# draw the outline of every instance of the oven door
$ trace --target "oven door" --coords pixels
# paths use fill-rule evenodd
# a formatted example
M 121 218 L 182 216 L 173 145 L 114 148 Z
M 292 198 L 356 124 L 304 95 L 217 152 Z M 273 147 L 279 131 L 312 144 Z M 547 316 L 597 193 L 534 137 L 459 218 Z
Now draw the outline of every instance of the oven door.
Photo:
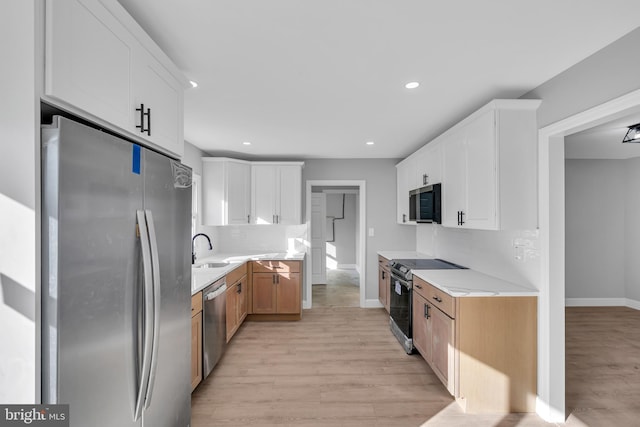
M 412 302 L 412 283 L 401 278 L 393 274 L 392 271 L 390 278 L 391 278 L 390 291 L 390 316 L 400 330 L 405 336 L 407 338 L 412 338 L 411 318 Z

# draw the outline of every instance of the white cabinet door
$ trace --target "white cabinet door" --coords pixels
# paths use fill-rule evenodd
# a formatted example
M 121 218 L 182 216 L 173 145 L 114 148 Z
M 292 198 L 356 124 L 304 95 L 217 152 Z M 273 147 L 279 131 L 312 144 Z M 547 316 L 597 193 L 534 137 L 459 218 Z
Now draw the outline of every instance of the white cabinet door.
M 230 161 L 226 163 L 226 181 L 227 185 L 226 192 L 227 218 L 227 225 L 233 225 L 246 224 L 250 223 L 251 180 L 251 166 L 247 163 L 243 163 Z
M 278 224 L 291 225 L 301 224 L 301 167 L 297 165 L 291 165 L 289 166 L 277 166 L 277 173 L 278 177 L 276 203 L 277 201 L 276 221 Z
M 459 227 L 460 213 L 466 209 L 466 165 L 467 161 L 466 156 L 464 132 L 456 132 L 448 137 L 443 144 L 443 162 L 442 193 L 442 225 L 450 227 Z
M 489 111 L 479 117 L 467 126 L 465 131 L 467 167 L 466 172 L 466 204 L 463 219 L 466 227 L 477 229 L 497 229 L 497 192 L 498 188 L 497 177 L 497 155 L 495 117 L 495 111 Z
M 410 221 L 409 208 L 409 196 L 410 186 L 409 182 L 411 176 L 411 182 L 413 182 L 414 175 L 415 177 L 412 159 L 408 158 L 396 166 L 397 178 L 397 224 L 415 224 L 415 221 Z
M 139 132 L 144 138 L 182 157 L 184 148 L 183 133 L 183 89 L 171 74 L 146 51 L 138 51 L 134 63 L 135 67 L 134 80 L 134 104 L 131 110 L 134 124 L 131 128 Z M 141 109 L 143 113 L 147 112 L 146 120 L 142 123 L 141 113 L 135 109 Z M 141 123 L 145 124 L 143 128 L 137 128 Z
M 179 157 L 183 155 L 184 146 L 183 131 L 183 77 L 177 77 L 180 73 L 168 60 L 160 61 L 149 52 L 158 49 L 148 41 L 141 41 L 134 36 L 142 31 L 117 2 L 109 3 L 110 10 L 98 0 L 47 0 L 46 8 L 45 98 L 75 114 L 82 115 L 102 125 L 110 124 L 120 131 L 140 138 Z M 141 117 L 140 113 L 148 111 L 149 115 Z
M 272 165 L 263 165 L 253 164 L 251 173 L 252 177 L 251 195 L 252 193 L 251 215 L 252 223 L 259 224 L 274 224 L 276 221 L 275 217 L 276 213 L 276 168 Z
M 125 129 L 130 128 L 132 97 L 131 63 L 134 53 L 136 42 L 124 27 L 98 1 L 86 2 L 92 6 L 90 11 L 85 4 L 75 0 L 49 0 L 46 5 L 46 63 L 45 94 L 73 105 L 97 117 Z

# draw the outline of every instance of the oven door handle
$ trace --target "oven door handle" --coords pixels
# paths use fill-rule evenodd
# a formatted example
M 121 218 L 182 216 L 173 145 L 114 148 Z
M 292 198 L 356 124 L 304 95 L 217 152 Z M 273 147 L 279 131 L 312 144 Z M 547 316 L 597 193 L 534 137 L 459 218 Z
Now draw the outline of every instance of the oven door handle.
M 412 285 L 407 281 L 402 278 L 397 276 L 392 272 L 391 274 L 392 284 L 394 287 L 395 285 L 395 283 L 398 282 L 404 287 L 409 290 L 410 290 L 412 289 Z

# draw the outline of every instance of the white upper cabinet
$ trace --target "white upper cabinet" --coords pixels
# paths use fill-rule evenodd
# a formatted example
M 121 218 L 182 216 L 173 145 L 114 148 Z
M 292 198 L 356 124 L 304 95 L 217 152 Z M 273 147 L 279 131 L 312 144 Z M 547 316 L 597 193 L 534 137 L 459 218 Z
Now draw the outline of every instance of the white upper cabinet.
M 203 224 L 213 226 L 247 224 L 251 222 L 250 215 L 251 185 L 251 163 L 240 160 L 224 158 L 203 158 Z
M 397 224 L 404 224 L 415 225 L 417 222 L 410 220 L 409 209 L 409 192 L 416 187 L 414 185 L 416 176 L 415 169 L 415 158 L 409 157 L 396 165 L 397 173 Z
M 415 159 L 415 177 L 413 189 L 442 182 L 441 181 L 442 167 L 442 149 L 440 145 L 436 143 L 429 143 L 412 155 Z
M 46 13 L 45 99 L 63 108 L 101 124 L 109 124 L 133 137 L 178 157 L 183 155 L 183 92 L 187 85 L 186 79 L 117 2 L 113 0 L 47 0 Z
M 251 213 L 252 222 L 256 224 L 279 224 L 292 225 L 301 223 L 301 195 L 302 189 L 301 185 L 302 167 L 303 163 L 299 162 L 269 163 L 265 162 L 254 162 L 252 166 L 252 183 L 251 187 L 252 201 Z
M 540 104 L 540 100 L 494 100 L 439 137 L 443 150 L 442 202 L 443 226 L 490 230 L 535 228 L 537 224 L 536 195 L 536 171 L 537 163 L 536 137 L 537 133 L 536 110 Z

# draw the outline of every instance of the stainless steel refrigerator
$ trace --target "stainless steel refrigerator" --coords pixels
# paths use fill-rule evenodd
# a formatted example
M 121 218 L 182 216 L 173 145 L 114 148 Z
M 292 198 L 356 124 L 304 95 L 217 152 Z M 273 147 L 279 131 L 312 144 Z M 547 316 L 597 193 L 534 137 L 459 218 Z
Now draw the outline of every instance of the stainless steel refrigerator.
M 54 116 L 53 125 L 42 127 L 42 403 L 70 404 L 70 426 L 81 427 L 143 427 L 185 427 L 190 425 L 190 279 L 191 170 L 175 160 L 110 134 L 59 116 Z

